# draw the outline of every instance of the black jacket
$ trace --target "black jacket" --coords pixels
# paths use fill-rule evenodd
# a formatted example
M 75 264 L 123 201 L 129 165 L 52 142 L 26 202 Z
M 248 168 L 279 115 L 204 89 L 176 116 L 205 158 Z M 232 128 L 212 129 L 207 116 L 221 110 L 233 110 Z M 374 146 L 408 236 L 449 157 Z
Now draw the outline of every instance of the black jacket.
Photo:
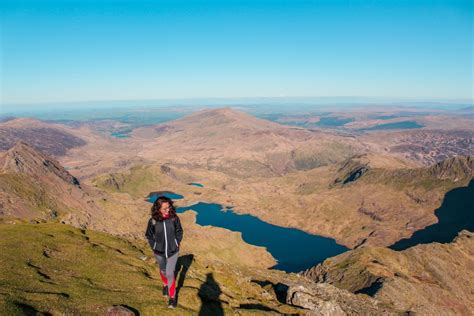
M 180 222 L 178 215 L 173 218 L 168 218 L 162 221 L 157 221 L 151 218 L 149 219 L 145 235 L 152 250 L 160 254 L 164 254 L 167 258 L 171 256 L 176 253 L 179 249 L 180 244 L 183 237 L 183 229 Z

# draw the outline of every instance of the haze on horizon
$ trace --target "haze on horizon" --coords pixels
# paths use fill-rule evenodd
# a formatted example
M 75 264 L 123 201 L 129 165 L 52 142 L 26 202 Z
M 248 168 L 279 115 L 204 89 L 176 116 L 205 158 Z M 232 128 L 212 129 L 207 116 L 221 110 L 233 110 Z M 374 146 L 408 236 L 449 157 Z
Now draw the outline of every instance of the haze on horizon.
M 1 27 L 1 104 L 34 104 L 96 100 L 130 100 L 286 97 L 324 97 L 349 96 L 386 99 L 469 100 L 473 98 L 472 3 L 468 1 L 330 1 L 127 1 L 120 2 L 100 1 L 8 1 L 0 3 Z

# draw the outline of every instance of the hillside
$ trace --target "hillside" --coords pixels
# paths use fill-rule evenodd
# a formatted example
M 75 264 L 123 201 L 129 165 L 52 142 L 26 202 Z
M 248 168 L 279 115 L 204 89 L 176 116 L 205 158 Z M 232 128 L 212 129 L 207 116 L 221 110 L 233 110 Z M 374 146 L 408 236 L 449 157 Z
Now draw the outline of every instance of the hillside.
M 444 244 L 434 243 L 419 245 L 399 252 L 379 247 L 365 247 L 328 259 L 321 264 L 302 273 L 319 283 L 332 284 L 342 289 L 346 289 L 354 293 L 365 293 L 387 304 L 392 304 L 395 308 L 423 315 L 470 315 L 474 313 L 474 294 L 472 290 L 474 286 L 474 233 L 463 230 L 453 242 Z
M 63 156 L 72 148 L 85 146 L 87 142 L 82 138 L 77 136 L 66 128 L 59 125 L 47 123 L 32 119 L 21 118 L 8 120 L 0 123 L 0 151 L 6 151 L 12 147 L 19 141 L 27 142 L 34 148 L 47 154 L 54 156 Z
M 91 213 L 97 213 L 99 209 L 91 197 L 89 188 L 80 184 L 79 180 L 70 174 L 57 160 L 38 151 L 26 143 L 18 142 L 6 152 L 0 154 L 0 190 L 1 212 L 2 216 L 10 216 L 34 219 L 55 219 L 68 214 L 74 214 L 82 218 L 86 222 Z
M 439 128 L 435 128 L 416 130 L 388 132 L 381 131 L 374 134 L 364 135 L 358 138 L 371 147 L 371 151 L 376 152 L 384 152 L 419 164 L 425 166 L 429 166 L 454 156 L 468 156 L 474 154 L 474 132 L 472 129 L 472 120 L 466 120 L 468 124 L 462 124 L 462 119 L 458 118 L 453 121 L 454 128 L 449 130 Z M 444 121 L 434 123 L 437 126 L 443 126 Z M 471 126 L 468 128 L 462 126 L 464 125 Z M 443 116 L 438 119 L 443 119 Z
M 239 177 L 258 176 L 262 177 L 281 175 L 296 170 L 306 170 L 340 161 L 365 149 L 358 142 L 351 138 L 339 136 L 319 131 L 311 131 L 306 129 L 282 125 L 254 117 L 246 113 L 229 108 L 222 108 L 199 111 L 181 119 L 149 127 L 145 127 L 134 130 L 132 140 L 143 143 L 143 149 L 139 152 L 139 156 L 149 160 L 158 160 L 164 163 L 168 162 L 190 168 L 201 167 Z

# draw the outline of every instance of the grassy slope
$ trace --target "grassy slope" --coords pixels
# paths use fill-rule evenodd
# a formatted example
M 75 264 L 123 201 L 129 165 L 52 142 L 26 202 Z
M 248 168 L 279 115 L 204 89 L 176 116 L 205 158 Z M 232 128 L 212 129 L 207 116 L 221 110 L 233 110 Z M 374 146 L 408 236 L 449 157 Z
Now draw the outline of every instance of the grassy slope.
M 4 173 L 0 175 L 0 191 L 9 192 L 4 197 L 10 197 L 5 199 L 5 208 L 9 207 L 19 209 L 22 217 L 34 218 L 35 217 L 48 217 L 52 210 L 58 211 L 58 215 L 72 211 L 67 206 L 57 200 L 47 192 L 41 184 L 33 180 L 27 176 L 20 174 Z
M 166 300 L 161 294 L 161 281 L 155 263 L 145 242 L 132 242 L 103 233 L 87 230 L 81 230 L 68 225 L 53 223 L 32 224 L 19 222 L 8 223 L 4 221 L 0 225 L 0 292 L 0 311 L 9 315 L 19 315 L 35 311 L 54 314 L 70 313 L 77 314 L 102 314 L 112 305 L 124 304 L 138 310 L 141 315 L 160 315 L 171 311 L 166 306 Z M 242 314 L 267 311 L 277 311 L 285 313 L 296 313 L 297 309 L 262 296 L 260 287 L 242 279 L 242 275 L 253 274 L 242 267 L 230 272 L 229 268 L 218 264 L 208 265 L 189 254 L 183 253 L 180 257 L 178 283 L 182 286 L 179 292 L 179 314 L 195 314 L 201 310 L 208 312 L 213 309 L 222 309 L 226 313 L 238 310 Z M 141 256 L 147 256 L 146 260 L 140 260 Z

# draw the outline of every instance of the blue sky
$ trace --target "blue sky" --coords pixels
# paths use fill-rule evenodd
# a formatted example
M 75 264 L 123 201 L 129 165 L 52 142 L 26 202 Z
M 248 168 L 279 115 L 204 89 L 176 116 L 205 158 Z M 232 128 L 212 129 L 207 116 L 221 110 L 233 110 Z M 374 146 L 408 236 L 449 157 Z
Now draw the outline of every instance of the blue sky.
M 1 28 L 1 100 L 3 104 L 71 101 L 227 97 L 360 96 L 395 98 L 439 98 L 472 99 L 473 83 L 473 10 L 471 1 L 189 1 L 0 1 Z

